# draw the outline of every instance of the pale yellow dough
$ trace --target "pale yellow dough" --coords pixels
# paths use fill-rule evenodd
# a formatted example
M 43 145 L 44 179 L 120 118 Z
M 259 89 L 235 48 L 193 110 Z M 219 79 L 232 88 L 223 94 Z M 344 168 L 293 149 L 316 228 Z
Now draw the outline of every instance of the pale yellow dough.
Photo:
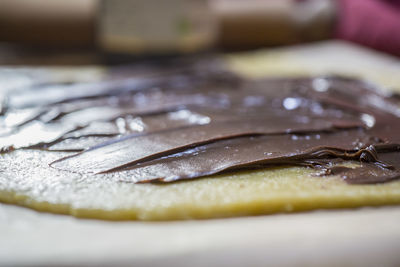
M 14 176 L 0 175 L 0 201 L 26 206 L 38 210 L 72 215 L 80 217 L 118 220 L 129 219 L 152 220 L 166 220 L 200 218 L 209 218 L 297 211 L 325 208 L 344 208 L 371 205 L 383 205 L 400 203 L 400 181 L 373 185 L 348 185 L 337 177 L 315 177 L 310 169 L 295 167 L 278 167 L 261 170 L 231 173 L 195 180 L 163 185 L 153 184 L 136 184 L 117 181 L 119 177 L 106 178 L 102 176 L 85 176 L 49 169 L 46 163 L 60 156 L 56 154 L 36 150 L 28 156 L 22 150 L 3 157 L 3 163 L 8 162 L 9 169 L 17 172 Z M 12 163 L 15 158 L 23 160 L 24 164 Z
M 151 184 L 138 184 L 119 182 L 117 177 L 95 176 L 91 175 L 85 176 L 49 169 L 47 163 L 61 156 L 61 154 L 33 151 L 28 154 L 23 151 L 17 151 L 1 157 L 0 165 L 0 201 L 25 206 L 41 211 L 73 215 L 79 217 L 118 220 L 128 219 L 151 220 L 165 220 L 221 217 L 264 214 L 331 208 L 349 208 L 353 207 L 400 204 L 400 181 L 370 185 L 348 185 L 337 177 L 315 177 L 313 170 L 296 167 L 278 167 L 260 170 L 229 173 L 195 180 L 163 185 Z M 275 51 L 229 57 L 228 60 L 235 71 L 251 76 L 323 74 L 313 71 L 319 68 L 307 61 L 307 57 L 302 55 L 310 52 L 301 50 L 297 52 Z M 368 77 L 370 70 L 366 70 L 364 78 L 369 78 L 387 85 L 400 85 L 400 81 L 396 81 L 385 68 L 381 68 L 381 73 L 386 73 L 387 79 L 376 74 Z M 344 70 L 345 74 L 362 77 L 362 69 Z M 323 55 L 343 61 L 339 56 L 334 57 L 326 51 L 317 62 L 324 61 Z M 332 67 L 325 70 L 325 74 L 332 73 L 341 74 Z

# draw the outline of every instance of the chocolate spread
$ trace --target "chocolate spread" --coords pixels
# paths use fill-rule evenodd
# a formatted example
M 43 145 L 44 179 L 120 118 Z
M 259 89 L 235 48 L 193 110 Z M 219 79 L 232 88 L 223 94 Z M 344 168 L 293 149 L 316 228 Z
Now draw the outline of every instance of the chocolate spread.
M 41 149 L 53 153 L 57 151 L 71 152 L 71 155 L 49 163 L 51 167 L 72 172 L 92 174 L 120 172 L 131 182 L 167 182 L 195 178 L 227 171 L 248 168 L 263 168 L 273 165 L 295 165 L 317 169 L 319 175 L 339 174 L 347 183 L 378 183 L 400 178 L 400 98 L 362 81 L 338 77 L 327 77 L 251 80 L 242 78 L 226 71 L 216 60 L 168 64 L 164 66 L 128 67 L 111 69 L 109 79 L 94 83 L 64 84 L 47 84 L 5 92 L 2 99 L 6 99 L 1 117 L 0 142 L 2 153 L 9 153 L 16 149 L 24 149 L 28 154 L 30 149 Z M 361 161 L 360 167 L 343 167 L 345 161 Z

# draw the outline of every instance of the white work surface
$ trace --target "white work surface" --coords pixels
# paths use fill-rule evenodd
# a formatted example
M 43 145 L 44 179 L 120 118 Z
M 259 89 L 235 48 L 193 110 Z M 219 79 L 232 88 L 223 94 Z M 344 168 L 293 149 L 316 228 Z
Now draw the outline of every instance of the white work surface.
M 103 266 L 120 265 L 143 266 L 274 266 L 287 266 L 291 265 L 308 266 L 400 266 L 400 207 L 368 208 L 353 210 L 331 211 L 322 211 L 294 214 L 284 214 L 265 216 L 210 220 L 166 222 L 112 222 L 76 219 L 68 216 L 44 214 L 23 208 L 1 205 L 0 210 L 1 245 L 0 252 L 0 265 L 25 265 L 52 266 L 56 264 L 80 266 L 84 265 Z
M 293 266 L 400 266 L 400 206 L 389 207 L 307 212 L 294 214 L 281 214 L 264 216 L 209 220 L 162 222 L 113 222 L 79 219 L 67 216 L 41 213 L 28 209 L 10 205 L 0 204 L 0 266 L 19 265 L 52 266 L 57 265 L 70 266 L 108 266 L 112 265 L 147 266 Z M 332 73 L 366 77 L 390 86 L 400 85 L 400 64 L 398 60 L 338 42 L 331 42 L 310 46 L 259 52 L 242 60 L 254 61 L 253 67 L 261 74 L 272 75 L 281 73 L 299 75 L 306 69 L 312 74 Z M 260 58 L 271 62 L 265 64 L 265 70 L 261 69 Z M 240 64 L 233 59 L 238 69 Z M 293 60 L 293 64 L 286 65 Z

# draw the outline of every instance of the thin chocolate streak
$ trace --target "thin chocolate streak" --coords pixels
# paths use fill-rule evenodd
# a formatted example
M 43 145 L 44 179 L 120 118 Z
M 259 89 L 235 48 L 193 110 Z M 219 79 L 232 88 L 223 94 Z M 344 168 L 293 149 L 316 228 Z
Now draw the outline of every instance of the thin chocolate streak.
M 365 134 L 362 130 L 350 130 L 344 134 L 342 131 L 329 133 L 321 133 L 310 135 L 263 136 L 259 137 L 233 139 L 211 144 L 188 151 L 158 159 L 121 170 L 127 173 L 122 176 L 137 182 L 143 182 L 156 181 L 167 182 L 204 176 L 213 174 L 228 170 L 253 167 L 263 167 L 273 165 L 301 165 L 323 170 L 328 174 L 330 166 L 330 161 L 324 162 L 319 159 L 340 158 L 346 160 L 360 160 L 364 164 L 371 162 L 383 169 L 393 170 L 393 165 L 378 161 L 378 156 L 373 146 L 358 150 L 353 149 L 355 142 Z M 386 147 L 392 151 L 400 151 L 398 146 Z M 347 180 L 354 183 L 356 179 Z M 295 145 L 296 152 L 292 151 Z M 337 145 L 338 139 L 342 141 Z
M 19 130 L 38 122 L 43 125 L 36 142 L 24 146 L 22 140 L 16 148 L 82 152 L 50 163 L 53 168 L 82 173 L 105 173 L 104 175 L 118 175 L 122 180 L 130 182 L 167 182 L 200 177 L 225 171 L 247 168 L 261 168 L 272 165 L 297 165 L 315 168 L 325 175 L 338 174 L 348 183 L 378 183 L 400 178 L 400 101 L 394 96 L 380 92 L 377 88 L 356 80 L 329 77 L 249 81 L 241 80 L 218 67 L 204 64 L 193 64 L 186 69 L 183 64 L 173 70 L 158 69 L 155 73 L 153 67 L 145 70 L 126 68 L 120 76 L 121 70 L 111 71 L 111 80 L 92 84 L 77 84 L 29 89 L 24 97 L 17 95 L 4 96 L 8 101 L 7 110 L 43 106 L 44 113 L 16 127 L 18 131 L 9 133 L 10 140 L 18 140 Z M 362 167 L 354 169 L 335 165 L 338 161 L 359 160 Z M 45 138 L 46 129 L 54 129 L 55 125 L 61 125 L 65 130 L 60 130 L 58 137 Z M 2 153 L 9 153 L 14 147 L 3 138 Z M 79 140 L 80 147 L 63 145 L 66 140 Z M 93 137 L 109 138 L 106 142 L 93 145 Z M 70 125 L 77 125 L 75 130 Z

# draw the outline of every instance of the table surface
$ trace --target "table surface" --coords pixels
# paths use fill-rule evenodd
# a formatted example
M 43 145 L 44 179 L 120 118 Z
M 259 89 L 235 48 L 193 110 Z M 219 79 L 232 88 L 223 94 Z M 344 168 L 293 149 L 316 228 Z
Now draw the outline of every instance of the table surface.
M 400 266 L 400 206 L 389 207 L 337 210 L 223 219 L 164 222 L 113 222 L 79 219 L 67 216 L 42 213 L 16 206 L 0 204 L 0 265 L 65 265 L 80 266 L 84 265 L 181 266 L 208 266 L 215 265 L 244 266 L 289 265 L 311 266 Z M 248 68 L 255 76 L 272 75 L 301 75 L 305 69 L 311 74 L 348 74 L 354 76 L 362 76 L 389 86 L 400 85 L 400 64 L 399 60 L 340 42 L 325 43 L 257 52 L 250 55 L 241 55 L 231 58 L 235 69 L 239 69 L 250 62 L 254 69 Z M 273 67 L 269 66 L 272 58 L 275 62 Z M 345 60 L 350 62 L 343 67 Z
M 28 209 L 1 204 L 0 209 L 0 265 L 45 265 L 52 266 L 56 264 L 81 266 L 85 265 L 180 266 L 259 266 L 272 265 L 287 266 L 295 264 L 301 266 L 319 266 L 323 265 L 348 266 L 399 266 L 400 262 L 399 248 L 400 244 L 400 207 L 365 208 L 354 210 L 328 211 L 318 211 L 304 213 L 208 220 L 165 222 L 113 222 L 77 219 L 73 217 L 40 213 Z

